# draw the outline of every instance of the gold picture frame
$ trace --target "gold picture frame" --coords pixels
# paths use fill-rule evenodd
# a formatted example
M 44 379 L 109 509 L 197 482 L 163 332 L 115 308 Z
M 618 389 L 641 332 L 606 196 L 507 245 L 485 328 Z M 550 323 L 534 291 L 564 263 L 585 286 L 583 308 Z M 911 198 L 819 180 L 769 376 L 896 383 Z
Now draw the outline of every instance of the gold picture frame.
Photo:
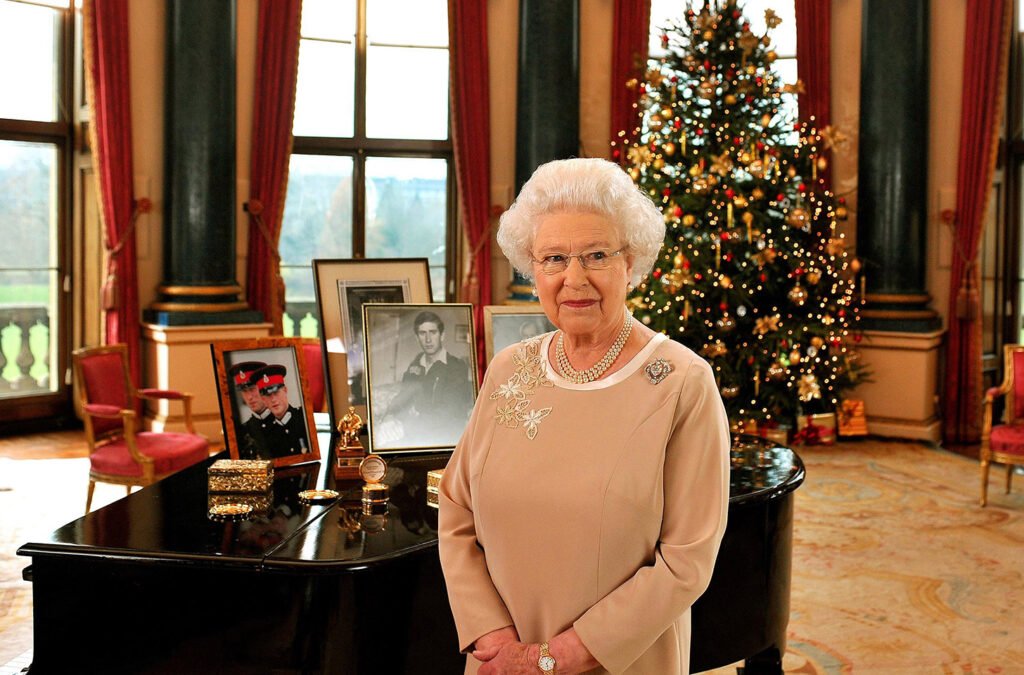
M 472 305 L 466 303 L 410 304 L 383 303 L 363 305 L 368 391 L 367 422 L 371 452 L 389 453 L 452 449 L 465 429 L 478 392 L 477 359 Z
M 432 290 L 427 257 L 401 259 L 316 259 L 312 261 L 316 299 L 320 320 L 321 346 L 326 367 L 327 406 L 333 430 L 352 405 L 365 420 L 367 416 L 365 389 L 361 308 L 364 302 L 380 302 L 383 298 L 399 302 L 432 303 Z
M 251 339 L 218 341 L 211 343 L 211 348 L 225 439 L 231 459 L 270 459 L 276 468 L 320 460 L 320 454 L 310 394 L 301 351 L 303 342 L 301 338 L 266 337 Z M 264 373 L 265 380 L 258 377 L 264 366 L 284 367 L 284 373 Z M 274 390 L 265 395 L 261 393 L 259 385 L 265 382 Z M 280 386 L 274 386 L 275 375 L 281 378 Z M 252 396 L 254 386 L 256 398 L 250 401 L 246 396 Z M 244 378 L 251 386 L 240 384 Z
M 531 337 L 555 330 L 554 326 L 538 304 L 532 305 L 489 305 L 484 307 L 483 316 L 485 352 L 488 365 L 493 359 L 494 355 L 506 347 Z

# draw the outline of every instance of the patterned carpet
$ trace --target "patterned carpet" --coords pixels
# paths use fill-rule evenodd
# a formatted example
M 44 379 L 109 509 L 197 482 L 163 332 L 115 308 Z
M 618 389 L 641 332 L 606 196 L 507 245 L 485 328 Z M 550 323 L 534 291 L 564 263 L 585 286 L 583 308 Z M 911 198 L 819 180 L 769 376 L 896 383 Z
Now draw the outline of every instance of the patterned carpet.
M 1003 468 L 993 471 L 988 508 L 978 508 L 978 462 L 915 443 L 865 441 L 800 450 L 807 467 L 807 482 L 797 491 L 792 608 L 789 649 L 784 662 L 786 673 L 1024 673 L 1024 476 L 1016 476 L 1015 494 L 1003 495 Z M 20 577 L 27 560 L 14 556 L 16 547 L 83 513 L 87 467 L 84 459 L 0 459 L 0 665 L 31 649 L 31 588 Z M 103 505 L 124 495 L 121 488 L 99 485 L 95 503 Z

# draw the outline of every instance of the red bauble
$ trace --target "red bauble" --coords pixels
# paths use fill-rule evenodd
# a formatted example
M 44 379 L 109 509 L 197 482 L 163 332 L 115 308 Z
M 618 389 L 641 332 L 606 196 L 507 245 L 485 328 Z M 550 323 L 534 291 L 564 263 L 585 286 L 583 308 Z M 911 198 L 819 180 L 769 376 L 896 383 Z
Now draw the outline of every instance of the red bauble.
M 762 86 L 763 84 L 763 79 L 760 75 L 755 78 L 755 82 L 757 86 Z
M 663 196 L 667 197 L 671 195 L 671 188 L 669 187 L 665 187 L 662 192 Z
M 755 98 L 751 95 L 747 95 L 745 99 L 748 104 L 753 103 L 754 99 Z
M 759 276 L 759 278 L 760 282 L 764 283 L 767 279 L 767 275 L 763 273 L 762 272 Z
M 838 201 L 839 204 L 845 204 L 846 202 L 846 201 L 845 197 L 839 197 L 837 201 Z
M 670 81 L 673 83 L 677 83 L 678 81 L 678 77 L 674 75 L 670 78 Z
M 788 348 L 788 344 L 789 344 L 787 339 L 784 339 L 780 340 L 780 346 L 784 348 Z
M 697 281 L 701 281 L 703 279 L 703 275 L 699 273 L 695 273 L 694 275 L 694 279 Z
M 755 358 L 754 356 L 750 356 L 749 358 L 748 356 L 747 363 L 749 365 L 753 365 L 755 362 Z
M 802 182 L 798 184 L 798 190 L 801 192 L 805 192 L 807 191 L 807 187 L 805 183 Z
M 728 303 L 727 303 L 723 301 L 723 302 L 720 303 L 719 307 L 722 312 L 726 312 L 727 311 L 729 307 Z
M 730 238 L 730 234 L 727 232 L 723 231 L 722 233 L 721 231 L 720 237 L 722 241 L 728 241 Z
M 776 201 L 780 202 L 784 200 L 785 199 L 785 195 L 782 193 L 778 193 L 777 198 L 776 196 Z
M 860 343 L 862 339 L 862 335 L 860 334 L 855 334 L 854 333 L 853 338 L 856 343 Z
M 612 155 L 614 159 L 618 159 L 622 156 L 620 150 L 616 149 L 612 151 Z
M 742 145 L 742 138 L 738 136 L 733 138 L 733 145 L 738 146 Z
M 638 88 L 638 91 L 642 94 L 646 91 L 646 87 L 644 83 L 641 83 Z
M 837 315 L 841 318 L 846 316 L 845 308 L 841 308 L 837 311 Z
M 761 141 L 757 141 L 755 145 L 756 148 L 759 152 L 764 150 L 765 146 L 765 144 Z
M 658 268 L 655 268 L 652 273 L 652 276 L 656 279 L 660 278 L 662 275 L 662 270 Z
M 729 188 L 725 190 L 725 194 L 729 199 L 733 199 L 735 196 L 735 191 L 731 188 Z
M 677 205 L 677 206 L 674 207 L 673 212 L 673 216 L 677 218 L 681 217 L 683 212 L 681 207 Z
M 711 68 L 711 64 L 710 60 L 705 60 L 703 64 L 703 66 L 706 70 L 710 70 Z
M 699 127 L 695 130 L 695 134 L 698 136 L 703 136 L 704 132 L 703 128 Z
M 689 260 L 684 259 L 682 265 L 680 266 L 684 269 L 689 270 L 691 266 L 691 264 Z
M 673 121 L 673 128 L 677 130 L 681 128 L 681 126 L 682 122 L 680 118 L 675 118 Z
M 793 129 L 796 130 L 800 130 L 801 126 L 801 123 L 799 122 L 794 122 L 793 125 Z
M 738 10 L 734 10 L 732 14 L 733 18 L 735 19 L 739 19 L 742 15 L 742 13 Z
M 793 274 L 797 276 L 800 276 L 804 274 L 804 270 L 800 267 L 799 267 L 794 270 Z
M 733 254 L 731 253 L 726 253 L 723 257 L 723 259 L 727 262 L 731 262 L 733 258 Z

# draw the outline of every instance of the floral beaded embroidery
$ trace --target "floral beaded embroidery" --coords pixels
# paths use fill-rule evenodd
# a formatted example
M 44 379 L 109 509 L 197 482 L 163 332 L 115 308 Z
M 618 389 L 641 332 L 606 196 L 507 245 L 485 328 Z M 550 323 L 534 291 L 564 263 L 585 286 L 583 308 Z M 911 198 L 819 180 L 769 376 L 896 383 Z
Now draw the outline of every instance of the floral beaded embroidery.
M 496 412 L 496 420 L 499 425 L 515 430 L 522 423 L 529 440 L 533 440 L 537 435 L 540 422 L 551 413 L 552 408 L 548 407 L 537 410 L 530 409 L 530 400 L 538 387 L 553 387 L 552 383 L 547 377 L 540 352 L 543 335 L 522 342 L 513 356 L 515 370 L 506 383 L 499 384 L 490 396 L 490 400 L 504 399 L 504 403 L 499 403 Z

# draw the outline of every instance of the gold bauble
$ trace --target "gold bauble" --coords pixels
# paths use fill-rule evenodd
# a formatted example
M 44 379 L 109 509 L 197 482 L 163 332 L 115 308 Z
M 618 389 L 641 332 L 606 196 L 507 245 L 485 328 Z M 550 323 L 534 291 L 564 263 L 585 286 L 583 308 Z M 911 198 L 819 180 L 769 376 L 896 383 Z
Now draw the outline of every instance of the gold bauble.
M 710 188 L 709 181 L 707 177 L 699 177 L 694 180 L 692 186 L 694 191 L 699 194 L 703 194 L 707 192 Z
M 710 186 L 712 186 L 717 185 L 719 181 L 717 177 L 713 174 L 709 174 L 707 177 L 707 181 Z
M 627 89 L 632 89 L 630 90 L 636 89 L 639 83 L 637 78 L 632 78 L 627 81 L 625 85 Z
M 765 57 L 768 63 L 773 63 L 778 57 L 777 53 L 773 50 L 766 51 Z
M 830 256 L 839 256 L 844 250 L 843 240 L 838 238 L 832 238 L 826 245 L 826 250 Z
M 768 127 L 771 121 L 771 115 L 770 115 L 766 113 L 762 116 L 761 121 L 761 126 L 764 127 Z
M 848 211 L 847 207 L 843 206 L 838 206 L 835 210 L 835 214 L 837 219 L 842 220 L 846 220 L 848 217 Z
M 738 159 L 740 163 L 744 164 L 748 164 L 755 158 L 751 153 L 747 151 L 743 151 L 738 155 Z
M 685 262 L 685 258 L 681 252 L 677 252 L 673 259 L 673 268 L 681 268 Z
M 726 94 L 724 97 L 724 102 L 728 105 L 734 105 L 737 103 L 737 99 L 735 95 L 731 94 Z
M 777 362 L 773 362 L 767 369 L 766 374 L 768 379 L 774 381 L 780 381 L 786 378 L 786 368 L 781 364 Z
M 786 217 L 787 224 L 796 229 L 805 227 L 810 217 L 807 211 L 802 208 L 798 207 L 790 210 Z
M 861 270 L 862 266 L 861 262 L 857 258 L 851 260 L 849 264 L 850 269 L 855 273 L 859 272 Z
M 703 81 L 698 87 L 698 94 L 701 98 L 710 99 L 714 98 L 716 91 L 716 86 L 714 82 L 708 81 Z
M 789 357 L 791 364 L 798 364 L 802 358 L 799 349 L 794 349 L 790 352 Z
M 702 170 L 698 164 L 695 164 L 690 167 L 689 172 L 690 176 L 695 177 L 701 174 Z
M 747 170 L 750 174 L 756 178 L 762 178 L 764 175 L 764 166 L 762 161 L 758 159 L 753 161 L 748 165 Z
M 732 317 L 726 314 L 716 321 L 716 328 L 723 332 L 730 332 L 736 328 L 736 322 Z
M 797 176 L 797 171 L 795 167 L 791 166 L 787 169 L 787 176 L 791 178 L 793 178 Z
M 811 271 L 807 273 L 805 278 L 808 284 L 815 285 L 820 281 L 820 274 L 816 271 Z
M 749 226 L 753 224 L 754 218 L 754 214 L 748 211 L 746 211 L 742 214 L 741 218 L 745 225 Z
M 681 270 L 677 269 L 674 269 L 669 272 L 663 274 L 660 279 L 667 292 L 672 295 L 677 294 L 684 282 L 684 278 Z
M 663 219 L 666 224 L 671 224 L 675 219 L 675 218 L 671 212 L 665 212 L 663 216 Z
M 682 219 L 683 225 L 688 226 L 692 226 L 696 223 L 696 219 L 694 215 L 690 214 L 685 214 Z
M 653 160 L 652 165 L 655 170 L 660 170 L 664 167 L 665 163 L 663 159 L 658 157 Z
M 751 197 L 756 200 L 760 200 L 764 198 L 765 195 L 763 190 L 760 188 L 754 188 L 751 193 Z
M 744 70 L 748 75 L 752 75 L 756 73 L 756 66 L 752 64 L 747 64 L 749 65 L 745 66 Z
M 823 156 L 819 156 L 816 161 L 816 165 L 818 170 L 823 171 L 828 167 L 828 162 L 827 158 Z
M 790 301 L 799 306 L 801 306 L 808 300 L 808 292 L 803 286 L 798 283 L 788 292 L 788 297 Z
M 771 43 L 771 39 L 766 35 L 762 37 L 761 41 L 764 46 L 769 46 Z
M 705 30 L 702 36 L 705 41 L 710 41 L 714 39 L 715 33 L 714 31 L 709 29 L 710 30 Z
M 660 130 L 664 126 L 664 121 L 662 117 L 658 114 L 654 114 L 649 117 L 648 122 L 648 126 L 651 130 L 656 131 Z
M 674 116 L 674 112 L 671 106 L 665 105 L 660 110 L 661 116 L 666 120 L 670 119 Z
M 671 142 L 667 142 L 662 145 L 661 149 L 664 155 L 668 156 L 672 156 L 675 152 L 676 148 L 675 144 Z
M 737 195 L 734 199 L 734 205 L 738 208 L 742 209 L 748 207 L 749 203 L 746 197 L 742 195 Z
M 824 340 L 820 337 L 815 336 L 811 340 L 811 344 L 816 348 L 820 348 L 824 345 Z
M 730 277 L 726 275 L 721 275 L 718 281 L 719 285 L 723 288 L 732 288 L 732 282 Z
M 636 167 L 632 167 L 628 169 L 628 173 L 631 178 L 634 182 L 638 182 L 640 178 L 640 171 Z

